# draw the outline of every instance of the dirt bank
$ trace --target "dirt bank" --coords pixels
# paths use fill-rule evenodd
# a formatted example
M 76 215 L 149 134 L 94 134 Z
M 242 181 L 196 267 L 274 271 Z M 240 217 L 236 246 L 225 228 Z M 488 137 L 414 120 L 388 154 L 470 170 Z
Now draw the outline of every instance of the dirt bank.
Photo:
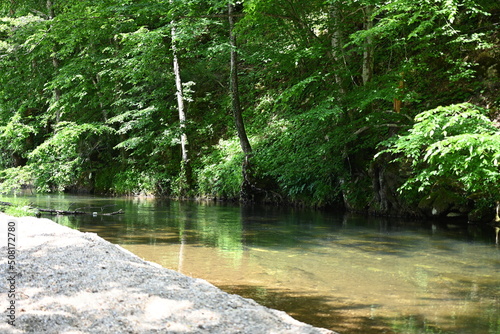
M 2 312 L 0 324 L 0 333 L 178 333 L 253 333 L 257 334 L 272 333 L 334 333 L 327 330 L 313 327 L 295 320 L 283 312 L 270 309 L 236 295 L 227 294 L 204 280 L 192 278 L 143 260 L 120 247 L 112 244 L 92 233 L 84 233 L 59 225 L 48 219 L 16 218 L 15 267 L 9 268 L 8 259 L 8 224 L 12 218 L 0 213 L 0 308 Z M 8 324 L 9 290 L 15 294 L 15 327 Z M 14 276 L 10 273 L 12 269 L 18 273 Z

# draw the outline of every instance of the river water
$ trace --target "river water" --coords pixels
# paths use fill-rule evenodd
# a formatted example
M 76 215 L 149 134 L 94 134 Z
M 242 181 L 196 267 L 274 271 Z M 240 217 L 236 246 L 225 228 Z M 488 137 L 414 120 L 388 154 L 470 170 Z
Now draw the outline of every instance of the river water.
M 465 227 L 443 222 L 424 222 L 366 217 L 340 213 L 258 206 L 246 207 L 224 204 L 167 201 L 143 198 L 110 198 L 62 195 L 40 195 L 14 198 L 4 197 L 0 200 L 32 202 L 35 206 L 65 210 L 83 208 L 88 211 L 98 212 L 97 216 L 49 217 L 59 223 L 87 232 L 95 232 L 108 241 L 118 244 L 145 259 L 194 277 L 203 278 L 226 291 L 251 298 L 264 305 L 285 311 L 297 319 L 317 326 L 331 329 L 342 333 L 447 333 L 500 334 L 500 249 L 495 244 L 494 228 Z M 123 215 L 103 216 L 98 213 L 120 210 L 125 211 Z

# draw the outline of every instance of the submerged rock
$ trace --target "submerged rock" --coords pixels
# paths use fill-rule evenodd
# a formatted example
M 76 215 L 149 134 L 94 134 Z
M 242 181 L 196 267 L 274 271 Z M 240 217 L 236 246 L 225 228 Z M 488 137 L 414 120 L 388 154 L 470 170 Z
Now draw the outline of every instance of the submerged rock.
M 443 188 L 441 188 L 420 200 L 418 207 L 426 216 L 431 217 L 445 217 L 449 215 L 452 216 L 465 216 L 465 212 L 471 210 L 466 207 L 467 205 L 462 197 L 455 193 Z

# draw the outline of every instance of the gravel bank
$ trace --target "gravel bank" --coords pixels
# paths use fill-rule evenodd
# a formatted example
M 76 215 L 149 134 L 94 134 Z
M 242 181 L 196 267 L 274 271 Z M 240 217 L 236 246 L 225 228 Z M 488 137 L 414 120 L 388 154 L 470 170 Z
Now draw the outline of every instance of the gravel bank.
M 92 233 L 83 233 L 57 224 L 49 219 L 17 218 L 16 262 L 15 293 L 16 318 L 14 327 L 7 323 L 7 316 L 9 281 L 7 250 L 7 227 L 12 218 L 0 213 L 0 238 L 1 242 L 0 271 L 0 306 L 3 318 L 0 322 L 0 333 L 63 333 L 67 334 L 88 333 L 251 333 L 259 334 L 270 333 L 335 333 L 299 322 L 283 312 L 264 307 L 251 300 L 235 295 L 227 294 L 204 280 L 192 278 L 143 260 L 120 247 L 112 244 Z

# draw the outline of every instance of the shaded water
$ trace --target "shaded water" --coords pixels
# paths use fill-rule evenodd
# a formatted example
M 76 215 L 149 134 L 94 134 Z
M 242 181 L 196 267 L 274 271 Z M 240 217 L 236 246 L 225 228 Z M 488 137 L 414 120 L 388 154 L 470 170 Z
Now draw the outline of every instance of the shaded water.
M 301 321 L 343 333 L 453 333 L 500 334 L 500 250 L 494 243 L 494 234 L 492 228 L 479 228 L 364 217 L 314 211 L 258 207 L 246 208 L 230 205 L 136 199 L 65 196 L 33 196 L 27 199 L 39 206 L 66 210 L 92 206 L 91 212 L 125 210 L 125 215 L 109 216 L 49 217 L 60 223 L 87 232 L 94 232 L 114 243 L 119 244 L 141 257 L 191 276 L 205 279 L 226 291 L 251 298 L 264 305 L 285 311 Z

